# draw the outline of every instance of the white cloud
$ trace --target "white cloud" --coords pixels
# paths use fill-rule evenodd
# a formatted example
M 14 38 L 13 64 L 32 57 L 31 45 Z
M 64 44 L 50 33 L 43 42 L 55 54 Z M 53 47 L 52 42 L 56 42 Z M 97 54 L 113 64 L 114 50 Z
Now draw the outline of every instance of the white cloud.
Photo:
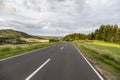
M 30 30 L 32 30 L 31 34 L 50 35 L 64 35 L 68 33 L 78 32 L 82 32 L 87 33 L 92 31 L 100 25 L 103 24 L 115 24 L 115 23 L 119 24 L 120 18 L 119 20 L 120 14 L 120 6 L 119 8 L 120 1 L 118 0 L 76 0 L 2 0 L 0 10 L 0 29 L 4 27 L 5 28 L 12 28 L 19 29 L 23 31 L 30 32 Z M 37 30 L 37 31 L 34 30 L 38 29 Z

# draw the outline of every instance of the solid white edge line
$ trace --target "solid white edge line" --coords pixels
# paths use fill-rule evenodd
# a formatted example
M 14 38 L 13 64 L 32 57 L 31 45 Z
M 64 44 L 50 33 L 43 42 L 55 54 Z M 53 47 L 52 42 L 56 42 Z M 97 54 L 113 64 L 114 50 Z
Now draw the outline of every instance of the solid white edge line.
M 101 80 L 105 80 L 104 79 L 93 66 L 86 58 L 75 45 L 73 44 L 77 51 L 79 52 L 89 65 L 91 67 Z
M 52 47 L 57 46 L 55 45 L 51 46 L 49 46 L 47 47 L 34 50 L 24 53 L 19 54 L 17 55 L 6 58 L 0 59 L 0 62 L 6 60 L 10 59 L 24 55 L 26 55 L 37 51 L 46 49 Z
M 38 68 L 31 74 L 30 73 L 30 77 L 29 75 L 25 80 L 29 80 L 41 69 L 51 60 L 50 58 L 46 61 Z

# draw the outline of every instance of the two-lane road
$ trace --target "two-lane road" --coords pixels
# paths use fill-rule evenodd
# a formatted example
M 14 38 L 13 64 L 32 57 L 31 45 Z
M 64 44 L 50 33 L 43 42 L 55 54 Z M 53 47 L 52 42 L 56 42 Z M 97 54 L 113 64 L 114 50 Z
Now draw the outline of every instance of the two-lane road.
M 39 50 L 26 54 L 19 56 L 4 60 L 1 60 L 0 63 L 0 80 L 104 80 L 99 74 L 93 67 L 80 52 L 76 49 L 72 43 L 68 42 L 54 46 Z

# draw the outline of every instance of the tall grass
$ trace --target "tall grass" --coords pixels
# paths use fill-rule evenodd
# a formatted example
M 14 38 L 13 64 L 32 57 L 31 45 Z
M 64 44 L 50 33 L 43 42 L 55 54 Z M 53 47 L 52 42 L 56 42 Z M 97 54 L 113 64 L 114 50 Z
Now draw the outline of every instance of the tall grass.
M 23 53 L 37 49 L 42 48 L 53 45 L 58 44 L 56 43 L 29 43 L 25 44 L 19 44 L 15 45 L 11 44 L 4 45 L 0 45 L 0 59 L 12 56 Z
M 78 41 L 80 42 L 75 42 L 75 43 L 80 50 L 84 53 L 91 57 L 91 58 L 95 58 L 93 59 L 99 61 L 102 63 L 106 64 L 108 66 L 110 67 L 106 67 L 114 74 L 115 72 L 115 76 L 117 73 L 117 76 L 120 76 L 120 45 L 118 44 L 111 43 L 100 41 L 86 41 L 88 42 L 82 41 Z M 120 79 L 120 77 L 118 77 L 119 79 L 118 80 Z M 111 68 L 111 69 L 108 68 L 112 67 Z

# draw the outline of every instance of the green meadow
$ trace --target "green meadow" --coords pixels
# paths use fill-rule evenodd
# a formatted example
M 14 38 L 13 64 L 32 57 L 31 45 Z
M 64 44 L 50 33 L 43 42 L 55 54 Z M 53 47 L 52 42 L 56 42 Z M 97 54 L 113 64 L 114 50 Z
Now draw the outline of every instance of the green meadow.
M 120 80 L 120 45 L 118 44 L 101 41 L 93 40 L 88 40 L 84 41 L 86 40 L 82 40 L 80 41 L 75 41 L 76 46 L 77 46 L 82 53 L 89 59 L 90 59 L 91 62 L 94 61 L 103 69 L 111 73 L 113 74 L 111 75 L 113 75 L 117 78 L 114 80 Z M 107 80 L 111 80 L 113 79 L 109 79 Z
M 0 45 L 0 59 L 5 58 L 16 55 L 20 54 L 31 51 L 42 48 L 50 46 L 57 44 L 59 43 L 27 43 L 25 44 L 17 44 L 13 45 L 15 44 L 10 44 Z

